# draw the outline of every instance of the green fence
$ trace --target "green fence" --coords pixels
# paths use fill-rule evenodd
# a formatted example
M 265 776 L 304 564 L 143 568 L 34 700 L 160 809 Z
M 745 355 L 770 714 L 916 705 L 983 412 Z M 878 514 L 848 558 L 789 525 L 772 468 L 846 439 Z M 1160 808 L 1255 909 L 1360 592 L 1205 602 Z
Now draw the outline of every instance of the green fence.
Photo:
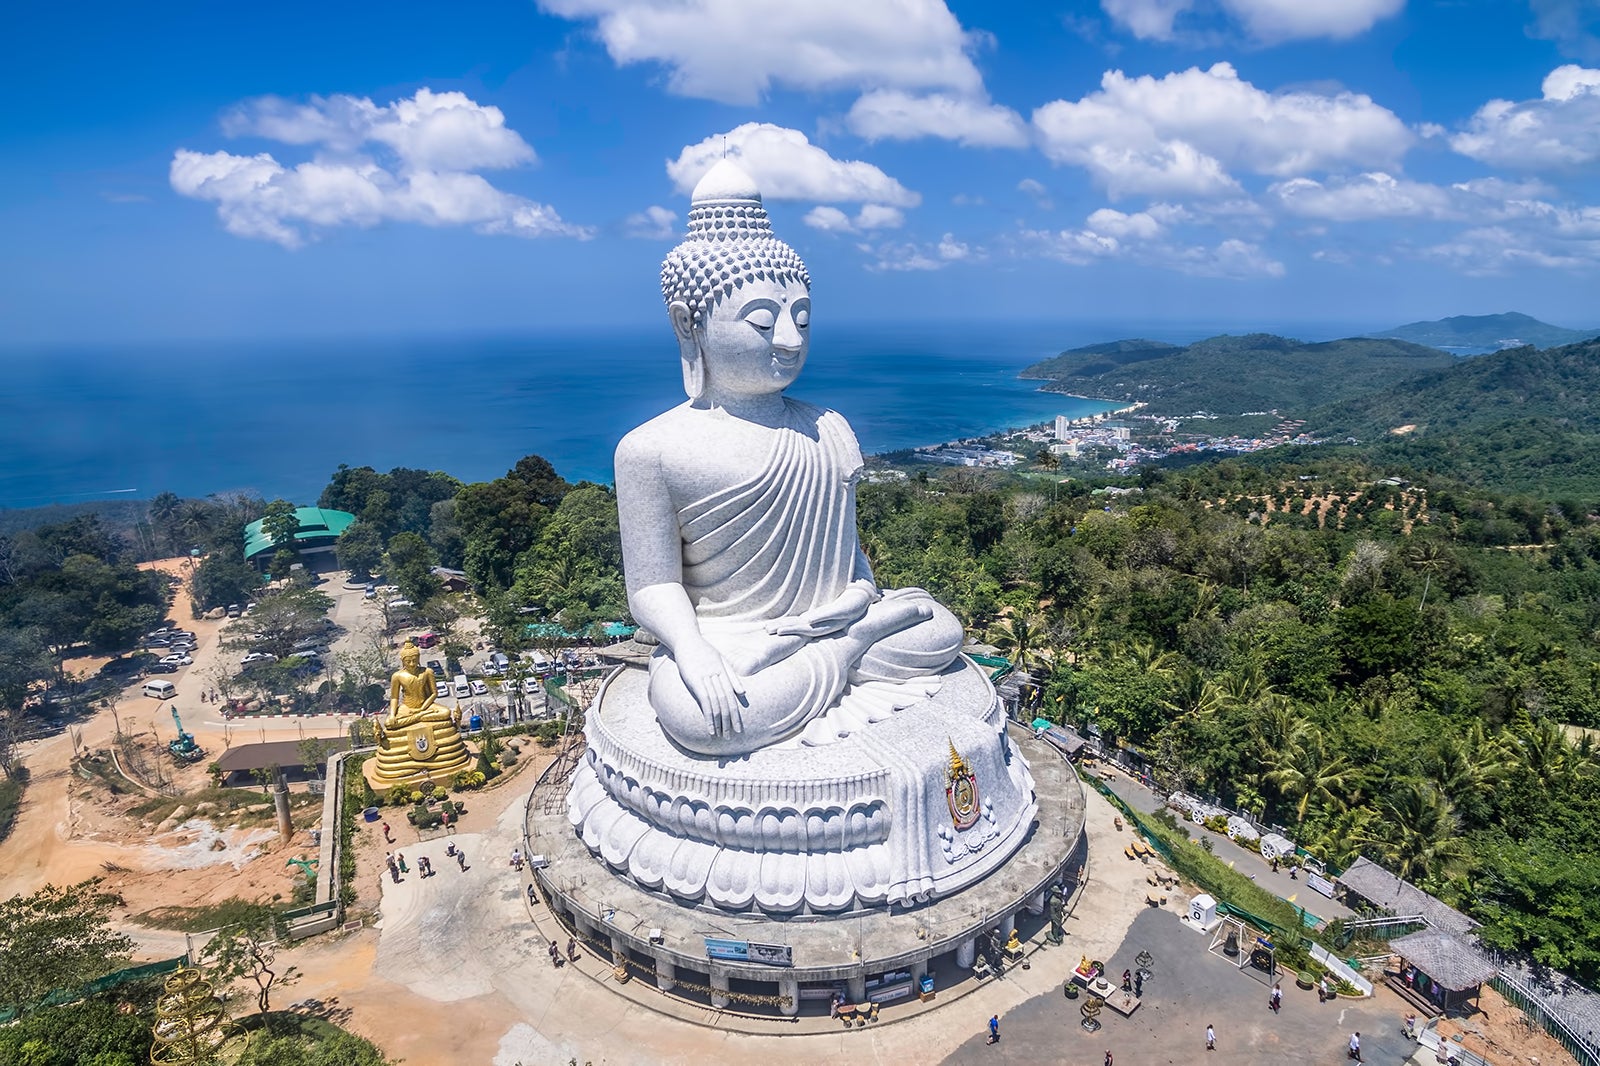
M 28 1009 L 66 1004 L 90 997 L 130 982 L 171 972 L 188 964 L 187 956 L 173 958 L 119 970 L 71 990 L 56 990 Z M 0 1024 L 8 1023 L 24 1012 L 22 1007 L 13 1006 L 0 1009 Z
M 1175 871 L 1202 888 L 1218 901 L 1219 909 L 1242 918 L 1265 931 L 1303 935 L 1318 924 L 1315 916 L 1269 892 L 1244 875 L 1237 872 L 1189 840 L 1186 832 L 1170 828 L 1150 815 L 1135 810 L 1103 782 L 1092 775 L 1080 775 L 1141 831 L 1151 845 Z

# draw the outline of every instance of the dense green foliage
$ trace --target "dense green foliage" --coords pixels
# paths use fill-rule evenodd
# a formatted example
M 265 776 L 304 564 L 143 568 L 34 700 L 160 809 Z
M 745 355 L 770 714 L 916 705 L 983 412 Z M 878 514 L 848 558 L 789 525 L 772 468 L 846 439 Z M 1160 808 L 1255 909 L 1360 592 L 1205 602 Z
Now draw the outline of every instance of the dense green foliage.
M 882 584 L 925 586 L 999 647 L 1025 648 L 1039 682 L 1031 697 L 1045 716 L 1092 727 L 1147 755 L 1163 785 L 1207 791 L 1283 824 L 1337 869 L 1363 853 L 1457 903 L 1486 922 L 1492 938 L 1591 979 L 1599 975 L 1600 912 L 1589 876 L 1573 876 L 1558 893 L 1543 860 L 1564 853 L 1586 870 L 1595 868 L 1600 830 L 1600 770 L 1590 746 L 1566 740 L 1558 724 L 1600 726 L 1600 527 L 1524 496 L 1507 497 L 1442 481 L 1408 487 L 1378 483 L 1383 470 L 1336 458 L 1313 467 L 1226 461 L 1169 473 L 1146 471 L 1140 492 L 1107 498 L 1076 482 L 1054 503 L 1015 480 L 985 480 L 967 472 L 861 487 L 863 540 Z M 1336 503 L 1320 525 L 1318 517 L 1318 501 Z M 1563 900 L 1559 920 L 1547 907 Z
M 133 942 L 108 927 L 109 914 L 122 902 L 119 896 L 101 890 L 98 878 L 70 886 L 48 885 L 29 895 L 0 900 L 0 1005 L 30 1006 L 54 991 L 74 989 L 117 968 L 128 957 Z
M 152 1039 L 149 1013 L 125 1013 L 111 997 L 101 997 L 26 1014 L 14 1023 L 0 1027 L 0 1062 L 20 1066 L 143 1066 L 148 1062 Z
M 386 1066 L 388 1061 L 375 1045 L 363 1038 L 328 1026 L 331 1031 L 319 1036 L 308 1036 L 302 1033 L 261 1035 L 251 1040 L 235 1066 Z
M 1181 415 L 1201 410 L 1227 414 L 1274 409 L 1304 412 L 1318 405 L 1387 389 L 1428 370 L 1449 367 L 1456 359 L 1448 353 L 1398 340 L 1354 338 L 1311 344 L 1266 333 L 1215 337 L 1177 348 L 1137 340 L 1072 350 L 1024 370 L 1024 376 L 1051 380 L 1045 390 L 1149 404 L 1149 413 Z

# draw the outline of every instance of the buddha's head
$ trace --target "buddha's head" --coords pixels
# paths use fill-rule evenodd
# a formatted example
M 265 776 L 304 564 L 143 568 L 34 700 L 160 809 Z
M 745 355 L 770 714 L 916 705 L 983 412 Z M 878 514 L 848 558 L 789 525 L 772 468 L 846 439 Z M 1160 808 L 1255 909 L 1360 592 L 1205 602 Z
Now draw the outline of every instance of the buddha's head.
M 668 254 L 661 270 L 662 289 L 683 361 L 684 387 L 691 400 L 698 400 L 709 387 L 739 396 L 783 391 L 799 375 L 809 347 L 810 279 L 806 267 L 791 247 L 774 236 L 754 180 L 732 160 L 723 159 L 702 178 L 692 194 L 688 237 Z
M 400 650 L 400 660 L 403 666 L 414 673 L 420 665 L 420 650 L 417 645 L 408 640 L 402 646 Z

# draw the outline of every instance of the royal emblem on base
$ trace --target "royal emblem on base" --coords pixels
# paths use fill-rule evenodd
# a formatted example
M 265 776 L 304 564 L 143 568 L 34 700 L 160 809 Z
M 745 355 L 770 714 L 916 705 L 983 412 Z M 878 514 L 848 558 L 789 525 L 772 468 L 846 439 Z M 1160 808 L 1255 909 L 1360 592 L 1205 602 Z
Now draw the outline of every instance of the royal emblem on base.
M 957 830 L 966 830 L 977 822 L 980 811 L 980 800 L 978 783 L 975 774 L 969 765 L 950 742 L 950 764 L 947 774 L 946 796 L 953 823 Z
M 424 728 L 417 728 L 412 730 L 412 741 L 413 747 L 418 757 L 426 758 L 430 754 L 431 742 L 429 732 Z

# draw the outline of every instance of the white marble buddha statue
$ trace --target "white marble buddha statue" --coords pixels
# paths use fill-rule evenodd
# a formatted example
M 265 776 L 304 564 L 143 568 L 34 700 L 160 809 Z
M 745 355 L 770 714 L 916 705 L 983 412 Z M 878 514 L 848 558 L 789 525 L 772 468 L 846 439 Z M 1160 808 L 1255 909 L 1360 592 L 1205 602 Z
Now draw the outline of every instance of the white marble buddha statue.
M 615 467 L 629 604 L 636 620 L 659 637 L 661 647 L 651 664 L 649 700 L 664 732 L 684 749 L 707 756 L 746 754 L 796 734 L 837 701 L 848 686 L 865 681 L 904 682 L 934 678 L 957 658 L 964 634 L 959 621 L 921 589 L 879 589 L 858 540 L 854 488 L 864 465 L 857 440 L 842 415 L 785 396 L 808 357 L 812 307 L 807 269 L 790 247 L 774 237 L 754 181 L 734 163 L 724 159 L 694 189 L 688 238 L 668 255 L 662 270 L 662 289 L 679 346 L 687 401 L 628 433 L 617 449 Z

